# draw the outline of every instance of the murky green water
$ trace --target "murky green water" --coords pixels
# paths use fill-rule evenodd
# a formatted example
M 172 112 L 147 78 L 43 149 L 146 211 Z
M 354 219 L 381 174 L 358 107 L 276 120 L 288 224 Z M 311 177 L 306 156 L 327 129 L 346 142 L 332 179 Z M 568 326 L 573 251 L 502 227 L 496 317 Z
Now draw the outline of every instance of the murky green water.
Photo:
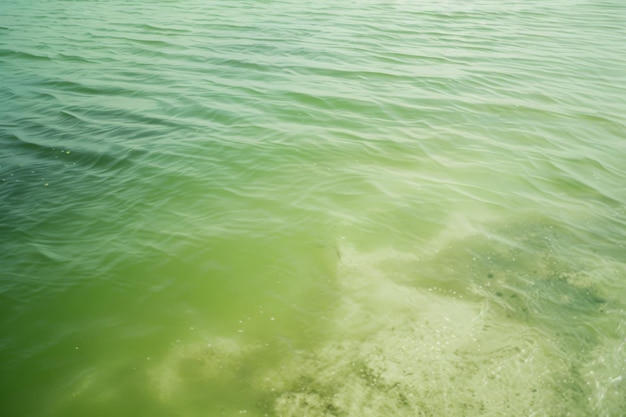
M 486 0 L 226 1 L 4 0 L 0 5 L 0 410 L 2 416 L 250 416 L 254 417 L 507 416 L 624 416 L 626 405 L 626 3 L 616 0 Z

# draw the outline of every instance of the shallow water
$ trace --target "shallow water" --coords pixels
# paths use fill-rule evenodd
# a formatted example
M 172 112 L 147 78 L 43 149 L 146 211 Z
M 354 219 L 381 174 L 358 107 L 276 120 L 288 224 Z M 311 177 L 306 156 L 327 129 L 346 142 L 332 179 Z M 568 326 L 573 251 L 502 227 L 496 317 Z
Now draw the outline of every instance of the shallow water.
M 619 1 L 463 1 L 361 0 L 349 2 L 241 1 L 179 1 L 8 0 L 0 5 L 0 409 L 7 416 L 349 416 L 622 416 L 626 411 L 626 62 L 626 6 Z

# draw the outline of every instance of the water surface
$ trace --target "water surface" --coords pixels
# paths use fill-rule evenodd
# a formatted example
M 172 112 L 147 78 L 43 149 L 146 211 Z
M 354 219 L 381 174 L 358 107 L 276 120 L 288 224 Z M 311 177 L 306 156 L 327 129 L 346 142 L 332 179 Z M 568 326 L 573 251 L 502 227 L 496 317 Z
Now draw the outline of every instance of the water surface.
M 626 409 L 626 129 L 626 6 L 619 1 L 376 0 L 299 2 L 289 0 L 177 1 L 7 0 L 0 5 L 0 409 L 6 416 L 337 416 L 622 416 Z

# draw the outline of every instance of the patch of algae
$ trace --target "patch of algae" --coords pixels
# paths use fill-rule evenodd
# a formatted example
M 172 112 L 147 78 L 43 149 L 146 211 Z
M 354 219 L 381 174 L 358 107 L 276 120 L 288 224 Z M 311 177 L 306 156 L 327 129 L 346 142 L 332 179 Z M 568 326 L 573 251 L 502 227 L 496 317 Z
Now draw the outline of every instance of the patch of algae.
M 385 249 L 365 254 L 343 247 L 337 285 L 338 301 L 332 311 L 323 311 L 333 324 L 325 340 L 299 349 L 277 351 L 277 343 L 231 338 L 214 339 L 209 344 L 179 345 L 150 373 L 156 395 L 164 405 L 184 410 L 185 415 L 216 415 L 365 417 L 386 415 L 401 416 L 619 416 L 626 397 L 623 367 L 626 353 L 623 307 L 599 294 L 592 267 L 559 257 L 550 227 L 532 229 L 518 240 L 508 242 L 492 231 L 442 243 L 436 252 L 422 259 Z
M 575 383 L 569 389 L 568 382 L 577 379 L 568 362 L 560 359 L 562 353 L 545 342 L 545 335 L 510 319 L 495 321 L 492 312 L 472 302 L 456 300 L 399 285 L 393 286 L 381 279 L 379 288 L 370 280 L 366 290 L 357 296 L 359 303 L 348 303 L 342 313 L 350 319 L 350 332 L 345 331 L 343 340 L 334 341 L 302 358 L 295 358 L 275 375 L 268 377 L 270 381 L 280 381 L 282 394 L 277 397 L 274 410 L 277 416 L 371 416 L 390 415 L 423 416 L 506 415 L 510 416 L 557 415 L 579 408 L 585 393 L 578 390 L 579 384 Z M 385 311 L 379 319 L 367 312 Z M 354 321 L 357 316 L 363 317 L 363 322 Z M 349 312 L 355 308 L 362 311 Z
M 542 342 L 542 336 L 510 322 L 488 327 L 485 312 L 478 311 L 468 303 L 448 303 L 436 296 L 424 297 L 415 293 L 414 301 L 439 305 L 416 320 L 398 316 L 386 326 L 374 330 L 370 323 L 364 323 L 352 334 L 347 333 L 313 350 L 294 354 L 267 368 L 259 359 L 269 347 L 256 344 L 245 345 L 228 339 L 219 340 L 213 346 L 189 345 L 173 350 L 170 357 L 160 367 L 153 369 L 153 376 L 160 400 L 169 405 L 184 408 L 192 404 L 197 412 L 205 406 L 222 405 L 224 415 L 233 415 L 240 411 L 252 415 L 283 416 L 375 416 L 386 415 L 427 416 L 498 415 L 521 416 L 546 414 L 557 415 L 580 404 L 580 394 L 560 382 L 574 377 L 567 362 L 555 360 L 554 354 Z

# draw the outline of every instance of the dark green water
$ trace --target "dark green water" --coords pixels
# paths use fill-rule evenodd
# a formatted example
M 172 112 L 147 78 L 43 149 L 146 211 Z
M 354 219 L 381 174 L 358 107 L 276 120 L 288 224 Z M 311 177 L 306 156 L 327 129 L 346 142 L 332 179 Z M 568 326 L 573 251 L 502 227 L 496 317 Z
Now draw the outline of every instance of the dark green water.
M 506 416 L 624 416 L 626 410 L 626 4 L 618 0 L 484 0 L 228 1 L 3 0 L 0 4 L 0 416 L 251 416 L 255 417 Z

